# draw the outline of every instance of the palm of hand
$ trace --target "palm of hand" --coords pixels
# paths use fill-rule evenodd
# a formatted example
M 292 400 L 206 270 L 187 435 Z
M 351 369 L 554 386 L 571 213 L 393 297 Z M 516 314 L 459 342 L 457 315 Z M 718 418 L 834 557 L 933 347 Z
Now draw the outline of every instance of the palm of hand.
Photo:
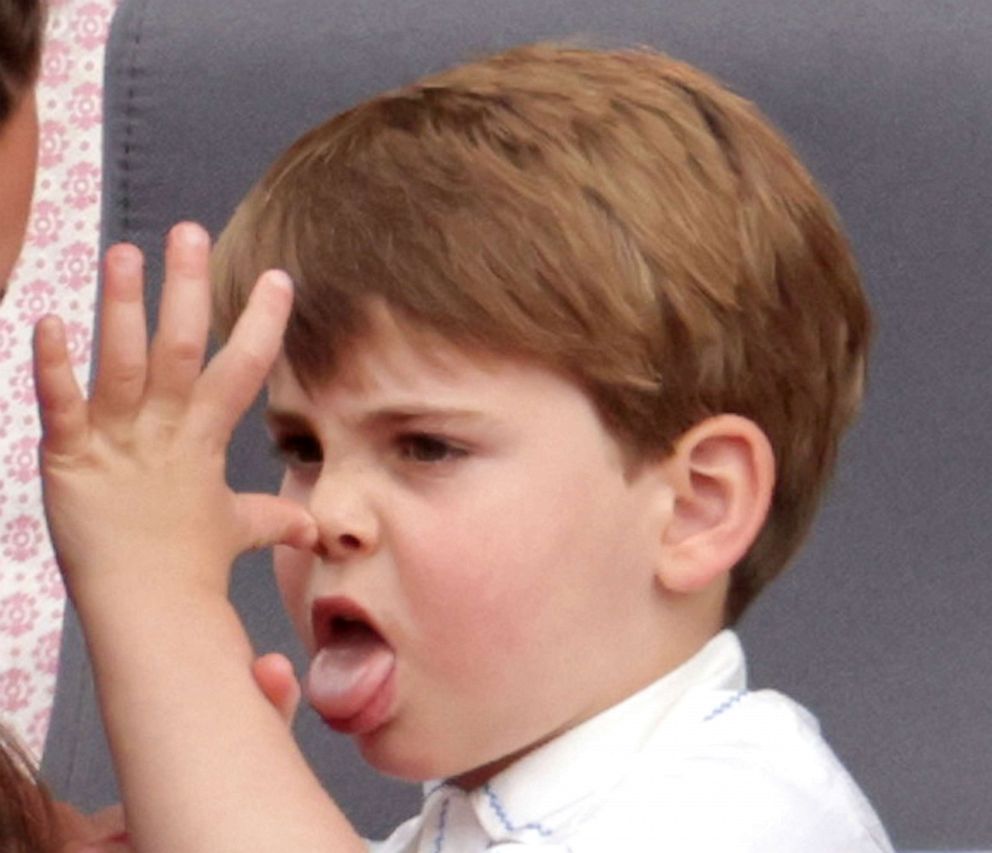
M 35 348 L 36 378 L 43 431 L 41 462 L 46 510 L 62 572 L 73 597 L 104 597 L 108 588 L 121 593 L 129 584 L 182 584 L 226 594 L 230 563 L 241 551 L 280 542 L 305 545 L 314 535 L 312 519 L 302 509 L 272 496 L 235 494 L 224 481 L 225 452 L 233 427 L 258 392 L 278 352 L 292 301 L 291 287 L 284 273 L 263 274 L 226 346 L 203 368 L 209 322 L 208 238 L 197 226 L 179 225 L 170 234 L 158 330 L 149 348 L 146 343 L 141 252 L 129 245 L 116 246 L 108 252 L 100 321 L 99 369 L 89 401 L 84 399 L 71 370 L 61 323 L 48 317 L 37 326 Z M 130 570 L 134 554 L 140 554 L 145 571 L 137 579 Z

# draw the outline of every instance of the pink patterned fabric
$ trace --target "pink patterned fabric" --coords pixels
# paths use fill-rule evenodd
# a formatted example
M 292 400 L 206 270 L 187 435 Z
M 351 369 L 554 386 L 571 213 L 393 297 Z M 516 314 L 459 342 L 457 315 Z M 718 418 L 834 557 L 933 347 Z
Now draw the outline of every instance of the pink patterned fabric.
M 52 706 L 65 595 L 46 532 L 37 475 L 38 426 L 31 367 L 30 342 L 32 324 L 45 313 L 56 312 L 65 320 L 79 379 L 87 378 L 96 286 L 99 216 L 103 49 L 116 0 L 50 0 L 50 18 L 38 94 L 41 128 L 41 145 L 35 199 L 25 248 L 0 311 L 0 719 L 11 726 L 35 755 L 40 756 Z

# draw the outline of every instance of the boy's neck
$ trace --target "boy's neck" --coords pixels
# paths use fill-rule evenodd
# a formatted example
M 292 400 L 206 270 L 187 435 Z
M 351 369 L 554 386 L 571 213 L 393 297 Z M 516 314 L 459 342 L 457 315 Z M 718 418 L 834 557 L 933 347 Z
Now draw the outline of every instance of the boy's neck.
M 657 664 L 634 682 L 627 691 L 608 707 L 614 707 L 689 662 L 718 634 L 726 627 L 723 617 L 726 594 L 726 583 L 713 583 L 712 588 L 684 597 L 672 603 L 674 621 L 678 628 L 670 631 L 666 630 L 666 642 L 659 646 L 659 653 L 655 657 Z M 586 717 L 577 720 L 518 751 L 490 763 L 450 778 L 448 782 L 467 792 L 480 787 L 527 755 L 609 708 L 600 708 Z

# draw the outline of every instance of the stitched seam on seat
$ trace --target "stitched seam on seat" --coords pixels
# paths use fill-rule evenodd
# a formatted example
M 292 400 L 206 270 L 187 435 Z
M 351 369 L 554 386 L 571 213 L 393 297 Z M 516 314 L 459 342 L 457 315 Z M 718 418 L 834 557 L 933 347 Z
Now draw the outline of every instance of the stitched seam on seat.
M 122 236 L 126 238 L 130 236 L 132 227 L 131 212 L 131 158 L 135 126 L 135 95 L 137 87 L 138 56 L 149 4 L 147 0 L 143 0 L 134 19 L 135 23 L 132 31 L 129 35 L 130 45 L 126 70 L 127 83 L 124 108 L 125 122 L 122 154 L 120 167 L 121 213 Z

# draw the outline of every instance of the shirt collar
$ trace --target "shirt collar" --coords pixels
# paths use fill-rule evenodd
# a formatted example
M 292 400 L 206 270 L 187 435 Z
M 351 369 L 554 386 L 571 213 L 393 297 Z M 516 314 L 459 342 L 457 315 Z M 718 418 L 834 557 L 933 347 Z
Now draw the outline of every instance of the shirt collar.
M 596 793 L 612 787 L 661 724 L 680 716 L 679 709 L 690 695 L 698 695 L 698 691 L 740 691 L 745 688 L 746 675 L 743 651 L 736 635 L 727 629 L 710 640 L 696 655 L 652 684 L 523 757 L 467 797 L 483 829 L 493 842 L 546 840 L 596 801 Z M 426 786 L 428 800 L 451 792 L 451 786 L 434 784 Z

